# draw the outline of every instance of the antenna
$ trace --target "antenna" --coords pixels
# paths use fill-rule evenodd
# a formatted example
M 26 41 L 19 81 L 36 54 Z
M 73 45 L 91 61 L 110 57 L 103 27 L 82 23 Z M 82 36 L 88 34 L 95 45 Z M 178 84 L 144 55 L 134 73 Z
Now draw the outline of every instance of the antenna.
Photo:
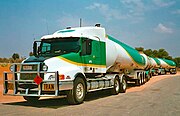
M 82 27 L 82 19 L 80 17 L 80 27 Z

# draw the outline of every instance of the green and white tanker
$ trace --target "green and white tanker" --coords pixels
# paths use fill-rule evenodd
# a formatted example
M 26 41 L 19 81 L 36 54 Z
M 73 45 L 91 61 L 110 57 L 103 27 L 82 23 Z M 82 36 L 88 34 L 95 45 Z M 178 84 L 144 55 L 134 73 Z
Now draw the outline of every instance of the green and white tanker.
M 170 74 L 176 74 L 176 63 L 174 61 L 166 59 L 158 58 L 158 59 L 160 62 L 160 70 L 163 70 L 165 74 L 168 72 L 170 72 Z
M 11 73 L 4 72 L 4 95 L 19 95 L 24 97 L 28 101 L 35 101 L 39 99 L 39 97 L 67 95 L 68 102 L 71 104 L 78 104 L 83 102 L 86 93 L 89 92 L 106 89 L 111 89 L 112 94 L 117 94 L 120 92 L 125 92 L 127 85 L 127 81 L 135 81 L 139 85 L 143 84 L 149 79 L 148 76 L 149 71 L 153 66 L 151 60 L 151 58 L 146 56 L 145 54 L 141 54 L 137 51 L 131 47 L 121 42 L 107 34 L 106 33 L 104 28 L 98 26 L 94 27 L 83 27 L 71 28 L 60 30 L 51 35 L 47 35 L 42 37 L 40 41 L 35 41 L 33 45 L 33 51 L 34 55 L 28 58 L 19 64 L 13 64 L 11 67 Z M 13 78 L 9 78 L 9 74 L 13 74 Z

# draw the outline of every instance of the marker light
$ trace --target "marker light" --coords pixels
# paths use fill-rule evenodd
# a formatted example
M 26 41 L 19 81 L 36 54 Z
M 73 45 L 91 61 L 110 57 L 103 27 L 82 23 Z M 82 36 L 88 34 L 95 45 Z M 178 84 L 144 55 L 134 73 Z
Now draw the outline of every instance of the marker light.
M 59 74 L 59 80 L 64 80 L 65 79 L 65 75 L 61 74 L 60 76 Z

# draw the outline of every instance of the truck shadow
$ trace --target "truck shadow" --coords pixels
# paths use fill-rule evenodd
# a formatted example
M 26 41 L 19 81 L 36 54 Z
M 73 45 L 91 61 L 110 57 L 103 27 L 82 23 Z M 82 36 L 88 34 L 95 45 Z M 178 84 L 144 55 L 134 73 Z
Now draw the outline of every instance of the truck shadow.
M 23 106 L 33 107 L 40 108 L 51 108 L 56 109 L 62 107 L 68 106 L 68 103 L 65 97 L 61 98 L 49 98 L 38 100 L 40 101 L 30 103 L 26 101 L 18 102 L 4 103 L 2 104 L 4 105 L 8 105 Z
M 18 102 L 3 103 L 3 105 L 8 105 L 23 106 L 31 107 L 42 108 L 51 108 L 56 109 L 64 107 L 72 106 L 73 105 L 69 105 L 67 99 L 66 101 L 66 96 L 62 96 L 64 97 L 52 98 L 48 98 L 42 99 L 34 103 L 30 103 L 26 101 Z M 102 91 L 97 91 L 88 93 L 86 96 L 85 100 L 84 101 L 84 105 L 87 101 L 88 102 L 95 100 L 96 100 L 107 97 L 112 96 L 111 91 L 112 90 L 100 90 Z M 128 88 L 130 88 L 136 86 L 134 83 L 128 83 Z
M 3 103 L 3 105 L 8 105 L 23 106 L 31 107 L 42 108 L 49 108 L 56 109 L 66 107 L 72 106 L 74 105 L 69 105 L 67 99 L 66 101 L 66 96 L 62 96 L 64 97 L 54 98 L 48 98 L 42 99 L 34 103 L 30 103 L 26 101 L 18 102 Z M 84 103 L 88 102 L 102 98 L 111 96 L 112 95 L 109 90 L 102 90 L 104 91 L 100 91 L 92 92 L 87 94 L 83 104 L 86 104 Z M 75 104 L 74 106 L 76 106 Z

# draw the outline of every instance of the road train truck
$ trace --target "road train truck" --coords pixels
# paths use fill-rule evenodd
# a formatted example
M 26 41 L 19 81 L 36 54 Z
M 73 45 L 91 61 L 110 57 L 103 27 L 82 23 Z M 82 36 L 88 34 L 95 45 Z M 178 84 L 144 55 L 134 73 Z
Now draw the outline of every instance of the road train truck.
M 41 97 L 51 97 L 63 95 L 67 95 L 67 101 L 71 104 L 78 104 L 82 103 L 85 97 L 86 93 L 94 91 L 106 89 L 111 89 L 112 94 L 125 93 L 127 85 L 127 81 L 135 81 L 139 85 L 144 84 L 148 77 L 148 72 L 149 62 L 148 58 L 144 55 L 139 54 L 139 52 L 129 46 L 106 34 L 105 29 L 97 25 L 94 27 L 86 27 L 68 28 L 58 31 L 53 34 L 44 36 L 38 41 L 34 41 L 33 46 L 33 55 L 26 59 L 21 63 L 17 64 L 13 64 L 10 68 L 11 72 L 4 72 L 4 90 L 3 94 L 6 95 L 23 96 L 25 100 L 32 102 L 37 100 Z

